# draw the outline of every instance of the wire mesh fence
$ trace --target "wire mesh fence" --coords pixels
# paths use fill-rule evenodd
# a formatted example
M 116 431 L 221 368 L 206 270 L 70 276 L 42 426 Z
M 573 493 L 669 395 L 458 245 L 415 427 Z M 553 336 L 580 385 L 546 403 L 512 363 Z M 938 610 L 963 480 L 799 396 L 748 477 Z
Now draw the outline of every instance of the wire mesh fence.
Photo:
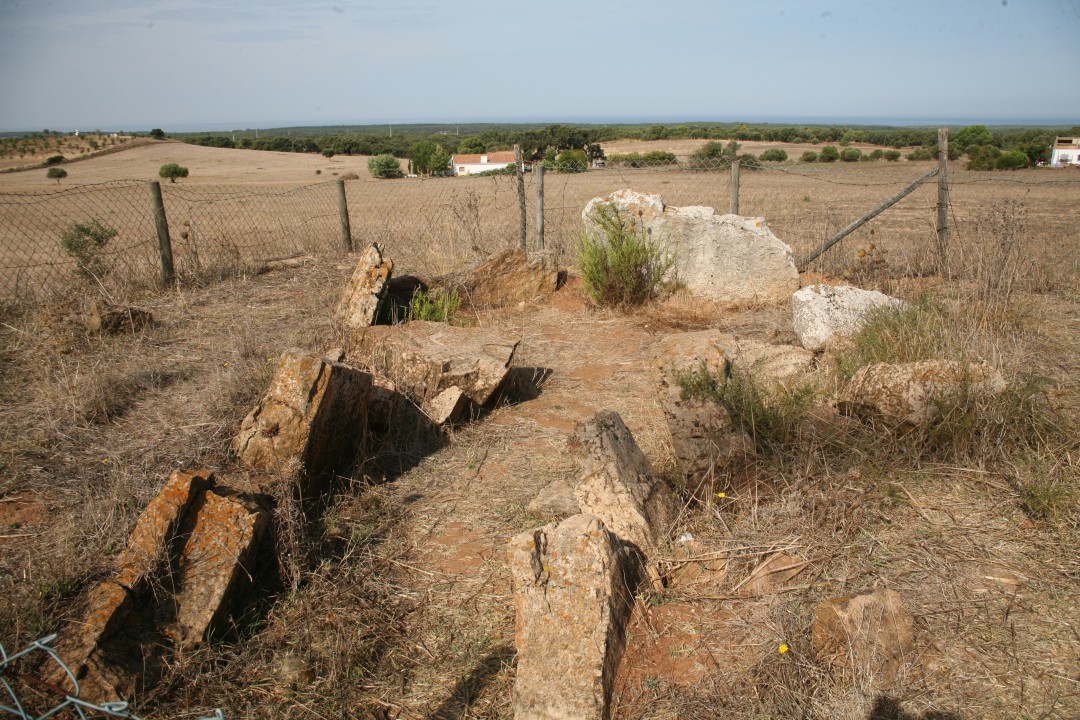
M 145 182 L 119 181 L 32 193 L 0 193 L 0 298 L 46 299 L 67 295 L 73 283 L 87 283 L 111 292 L 160 282 L 161 268 L 150 193 Z M 413 177 L 391 180 L 352 177 L 344 185 L 353 246 L 377 242 L 406 270 L 433 276 L 481 262 L 499 248 L 517 246 L 524 213 L 529 247 L 537 245 L 537 173 L 530 168 L 523 176 L 527 201 L 522 205 L 512 171 L 483 176 Z M 304 185 L 206 185 L 166 183 L 161 187 L 177 277 L 180 282 L 259 269 L 269 260 L 299 254 L 343 254 L 346 249 L 336 181 Z M 738 196 L 739 214 L 765 218 L 771 230 L 800 258 L 843 227 L 935 166 L 926 162 L 751 163 L 741 165 Z M 962 263 L 985 242 L 987 214 L 1007 203 L 1022 208 L 1028 247 L 1048 258 L 1047 273 L 1066 283 L 1077 267 L 1076 221 L 1069 209 L 1080 196 L 1080 176 L 1068 170 L 1036 169 L 1011 172 L 973 172 L 949 169 L 951 251 Z M 545 244 L 571 263 L 582 225 L 580 213 L 589 200 L 625 188 L 658 195 L 670 206 L 705 205 L 725 214 L 730 208 L 732 177 L 730 158 L 703 159 L 669 153 L 657 159 L 618 159 L 599 169 L 546 163 L 543 212 Z M 850 235 L 809 268 L 830 273 L 857 273 L 886 264 L 917 275 L 937 268 L 935 180 L 919 187 L 869 224 Z M 76 223 L 95 221 L 116 234 L 90 251 L 92 263 L 64 245 L 63 236 Z

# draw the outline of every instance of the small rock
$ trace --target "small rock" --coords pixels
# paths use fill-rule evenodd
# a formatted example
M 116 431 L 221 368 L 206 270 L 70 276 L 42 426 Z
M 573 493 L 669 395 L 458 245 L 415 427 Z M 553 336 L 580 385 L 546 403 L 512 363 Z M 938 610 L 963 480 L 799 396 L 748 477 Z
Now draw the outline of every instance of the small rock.
M 846 286 L 833 286 L 821 284 L 801 288 L 792 295 L 792 306 L 794 330 L 800 344 L 808 350 L 819 352 L 838 340 L 852 336 L 862 327 L 873 312 L 886 308 L 901 308 L 904 304 L 902 300 L 879 292 Z
M 131 334 L 151 325 L 153 321 L 153 316 L 149 311 L 127 306 L 114 306 L 99 300 L 93 300 L 87 314 L 84 319 L 87 329 L 92 332 L 114 334 L 126 333 Z
M 574 489 L 565 480 L 557 479 L 542 488 L 537 495 L 526 507 L 527 511 L 534 513 L 559 517 L 567 517 L 581 512 L 580 505 L 574 493 Z
M 898 593 L 884 588 L 874 591 L 834 598 L 821 603 L 815 610 L 811 633 L 811 643 L 818 660 L 837 670 L 854 673 L 857 678 L 873 679 L 885 688 L 894 681 L 899 671 L 913 656 L 914 640 L 914 618 L 904 605 Z
M 615 675 L 625 644 L 625 630 L 630 614 L 636 578 L 621 542 L 597 518 L 587 515 L 575 515 L 558 523 L 520 534 L 511 541 L 508 553 L 515 601 L 517 666 L 513 700 L 515 720 L 548 720 L 555 718 L 607 720 Z
M 757 566 L 741 589 L 739 594 L 754 596 L 764 595 L 791 587 L 795 578 L 807 568 L 807 563 L 800 558 L 782 552 L 771 555 Z

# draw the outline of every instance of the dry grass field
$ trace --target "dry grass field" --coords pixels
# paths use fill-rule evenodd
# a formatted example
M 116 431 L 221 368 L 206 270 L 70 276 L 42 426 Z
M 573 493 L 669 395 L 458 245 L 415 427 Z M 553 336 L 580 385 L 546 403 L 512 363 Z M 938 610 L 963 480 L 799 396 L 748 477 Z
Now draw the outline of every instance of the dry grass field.
M 1077 718 L 1080 705 L 1080 452 L 1073 422 L 1080 407 L 1080 226 L 1073 213 L 1080 185 L 1059 182 L 1069 171 L 953 172 L 951 244 L 943 261 L 935 252 L 934 186 L 922 187 L 822 258 L 803 278 L 880 289 L 935 308 L 943 328 L 933 352 L 997 365 L 1015 388 L 1032 388 L 1018 408 L 986 408 L 1001 423 L 952 428 L 948 438 L 893 438 L 855 429 L 830 437 L 795 435 L 778 453 L 763 454 L 750 482 L 734 482 L 702 496 L 682 487 L 648 363 L 650 348 L 664 333 L 709 328 L 771 343 L 793 342 L 790 307 L 717 308 L 679 293 L 633 313 L 590 307 L 571 266 L 585 201 L 624 187 L 661 194 L 669 204 L 727 206 L 726 173 L 609 169 L 545 177 L 547 239 L 571 270 L 569 284 L 543 303 L 468 314 L 469 321 L 522 337 L 518 366 L 535 369 L 536 396 L 506 403 L 428 446 L 375 437 L 295 549 L 296 580 L 240 617 L 225 636 L 174 657 L 161 684 L 133 701 L 143 718 L 197 717 L 219 706 L 228 718 L 509 718 L 513 677 L 513 610 L 505 552 L 510 536 L 548 521 L 524 510 L 538 488 L 557 478 L 574 480 L 564 444 L 575 423 L 604 408 L 620 412 L 646 454 L 687 502 L 672 539 L 688 531 L 697 541 L 692 559 L 675 539 L 666 549 L 669 587 L 638 596 L 612 711 L 615 719 L 824 718 L 878 719 Z M 16 227 L 2 214 L 0 254 L 20 242 L 51 258 L 58 231 L 92 211 L 116 224 L 123 257 L 101 281 L 83 280 L 57 264 L 62 291 L 43 302 L 5 301 L 0 331 L 0 642 L 10 652 L 83 616 L 86 591 L 108 574 L 136 518 L 175 467 L 235 468 L 228 444 L 287 346 L 326 351 L 345 342 L 332 311 L 353 264 L 340 249 L 335 184 L 307 185 L 352 171 L 360 177 L 346 182 L 354 239 L 379 242 L 401 272 L 434 275 L 470 266 L 517 241 L 517 193 L 509 178 L 369 180 L 365 160 L 156 144 L 73 164 L 59 191 L 81 190 L 60 217 Z M 906 162 L 793 165 L 742 174 L 741 213 L 761 217 L 799 256 L 933 166 Z M 895 589 L 916 618 L 916 655 L 891 685 L 867 673 L 832 674 L 812 656 L 808 629 L 818 601 L 875 586 Z M 175 288 L 153 286 L 154 239 L 144 185 L 165 161 L 187 165 L 192 175 L 163 189 L 182 276 Z M 89 335 L 71 317 L 102 294 L 152 310 L 155 324 L 133 335 Z M 757 594 L 741 592 L 755 566 L 780 551 L 805 562 L 788 585 Z M 0 214 L 8 193 L 57 192 L 42 170 L 0 175 Z M 265 258 L 304 252 L 315 258 L 303 267 L 258 273 Z M 728 558 L 721 567 L 702 562 L 696 577 L 681 570 L 711 553 Z M 693 147 L 613 143 L 607 152 Z M 141 283 L 122 274 L 133 256 L 146 269 Z M 834 384 L 833 359 L 825 355 L 821 372 Z

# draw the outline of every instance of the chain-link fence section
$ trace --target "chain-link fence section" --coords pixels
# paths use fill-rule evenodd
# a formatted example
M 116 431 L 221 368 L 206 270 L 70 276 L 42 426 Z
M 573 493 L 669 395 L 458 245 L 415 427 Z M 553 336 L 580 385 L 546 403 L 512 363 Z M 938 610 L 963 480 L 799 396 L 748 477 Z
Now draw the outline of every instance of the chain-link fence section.
M 161 184 L 176 277 L 182 283 L 238 272 L 256 271 L 272 259 L 302 254 L 342 254 L 349 248 L 377 241 L 404 271 L 434 276 L 480 263 L 501 248 L 518 246 L 523 215 L 528 248 L 538 247 L 538 211 L 543 213 L 543 244 L 572 263 L 582 226 L 581 213 L 588 201 L 624 188 L 660 195 L 671 206 L 705 205 L 723 214 L 737 207 L 739 214 L 763 218 L 801 261 L 840 231 L 907 188 L 910 192 L 841 240 L 805 269 L 857 279 L 881 271 L 906 276 L 939 273 L 945 264 L 960 276 L 987 252 L 1000 252 L 1000 237 L 1018 237 L 1048 286 L 1068 283 L 1078 268 L 1077 227 L 1068 199 L 1080 190 L 1080 177 L 1066 169 L 977 172 L 951 166 L 946 174 L 950 191 L 945 214 L 939 213 L 938 183 L 928 162 L 771 163 L 740 155 L 737 173 L 730 157 L 706 158 L 668 153 L 612 155 L 604 167 L 544 163 L 543 178 L 538 166 L 526 168 L 519 181 L 512 166 L 491 174 L 450 177 L 350 178 L 343 185 L 349 236 L 344 238 L 340 180 L 302 186 Z M 0 194 L 0 298 L 47 298 L 67 294 L 74 281 L 108 289 L 161 282 L 162 268 L 150 191 L 146 183 L 123 181 L 46 192 Z M 93 222 L 114 234 L 82 257 L 62 239 L 74 224 Z M 942 218 L 946 218 L 948 247 L 942 247 Z M 542 211 L 536 199 L 542 181 Z M 525 185 L 524 204 L 517 183 Z

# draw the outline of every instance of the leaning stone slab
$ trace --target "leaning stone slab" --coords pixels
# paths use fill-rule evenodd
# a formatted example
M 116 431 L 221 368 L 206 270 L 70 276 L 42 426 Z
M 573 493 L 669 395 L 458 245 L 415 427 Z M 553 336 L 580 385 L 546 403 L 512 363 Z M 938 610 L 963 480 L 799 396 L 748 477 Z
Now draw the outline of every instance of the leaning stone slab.
M 674 497 L 653 469 L 619 415 L 612 411 L 601 411 L 578 425 L 570 442 L 570 450 L 582 468 L 582 475 L 574 490 L 582 512 L 599 518 L 609 530 L 647 556 L 656 549 L 667 533 L 678 512 Z
M 383 257 L 377 245 L 372 244 L 363 251 L 352 276 L 345 289 L 339 303 L 338 315 L 348 330 L 369 326 L 375 323 L 393 268 L 393 263 L 391 259 Z
M 884 688 L 893 682 L 903 665 L 913 659 L 914 637 L 914 618 L 904 605 L 898 593 L 887 588 L 830 599 L 817 606 L 811 628 L 811 643 L 817 659 L 833 670 L 855 675 L 855 679 L 860 685 L 868 678 Z
M 516 720 L 550 720 L 556 718 L 583 720 L 607 720 L 615 673 L 624 647 L 626 626 L 632 604 L 632 589 L 636 583 L 633 567 L 619 541 L 597 518 L 587 515 L 574 516 L 513 538 L 508 552 L 515 598 L 517 667 L 514 694 L 514 716 Z
M 84 318 L 84 323 L 90 332 L 113 334 L 126 333 L 131 334 L 153 324 L 153 315 L 148 311 L 133 307 L 112 305 L 100 300 L 96 300 L 91 303 L 89 310 Z
M 852 336 L 860 329 L 874 312 L 889 308 L 900 309 L 904 304 L 902 300 L 879 292 L 846 286 L 812 285 L 800 289 L 792 295 L 792 306 L 794 330 L 801 345 L 808 350 L 820 351 L 838 340 Z
M 558 285 L 558 269 L 555 254 L 551 251 L 527 253 L 520 248 L 503 250 L 486 262 L 461 276 L 454 276 L 433 284 L 457 289 L 462 306 L 478 308 L 502 307 L 536 300 L 554 294 Z
M 233 446 L 239 457 L 252 468 L 300 482 L 300 490 L 305 498 L 320 491 L 325 478 L 351 461 L 364 434 L 372 383 L 371 374 L 294 347 L 280 357 L 268 392 L 244 420 Z
M 391 381 L 398 392 L 410 395 L 419 406 L 431 408 L 430 415 L 449 419 L 465 405 L 458 400 L 463 399 L 482 406 L 494 395 L 507 376 L 520 339 L 488 329 L 459 327 L 431 321 L 413 321 L 396 326 L 373 326 L 352 334 L 353 347 L 348 356 L 349 361 Z M 452 388 L 458 388 L 461 398 L 454 400 L 450 415 L 446 416 L 445 411 L 454 395 L 442 395 Z
M 1007 384 L 1000 372 L 983 363 L 970 363 L 940 360 L 931 360 L 900 364 L 878 363 L 867 366 L 859 370 L 837 398 L 838 409 L 843 413 L 907 427 L 925 426 L 935 421 L 940 415 L 943 404 L 999 394 L 1006 389 Z
M 597 219 L 602 204 L 616 208 L 623 219 L 645 232 L 674 256 L 677 276 L 695 296 L 722 303 L 741 304 L 764 304 L 785 302 L 799 284 L 799 276 L 790 247 L 771 233 L 763 218 L 748 218 L 735 215 L 718 215 L 713 208 L 696 206 L 678 208 L 666 206 L 660 196 L 640 193 L 627 189 L 615 192 L 607 198 L 595 198 L 586 205 L 582 216 L 591 238 L 603 238 Z
M 175 471 L 135 524 L 126 548 L 118 557 L 118 570 L 114 578 L 101 583 L 88 594 L 88 611 L 83 621 L 70 627 L 61 639 L 60 652 L 79 679 L 82 698 L 94 701 L 125 699 L 157 681 L 167 654 L 172 648 L 197 644 L 222 623 L 254 568 L 254 552 L 262 537 L 267 515 L 265 509 L 219 485 L 212 473 Z M 52 681 L 63 684 L 68 681 L 59 674 Z

